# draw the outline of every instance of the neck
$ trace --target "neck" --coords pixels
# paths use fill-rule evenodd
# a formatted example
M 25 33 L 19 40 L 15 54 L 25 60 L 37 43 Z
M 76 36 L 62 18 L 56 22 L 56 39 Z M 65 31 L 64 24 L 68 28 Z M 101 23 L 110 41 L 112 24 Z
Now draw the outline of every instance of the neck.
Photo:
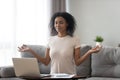
M 58 34 L 59 37 L 63 37 L 67 35 L 67 33 L 58 33 Z

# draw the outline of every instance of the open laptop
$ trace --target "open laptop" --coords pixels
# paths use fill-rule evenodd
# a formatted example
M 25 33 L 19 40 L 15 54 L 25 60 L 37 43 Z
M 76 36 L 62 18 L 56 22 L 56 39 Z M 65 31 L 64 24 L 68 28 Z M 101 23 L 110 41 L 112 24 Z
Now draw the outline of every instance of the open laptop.
M 40 74 L 40 72 L 37 60 L 36 58 L 12 58 L 14 67 L 15 73 L 17 77 L 26 78 L 31 78 L 35 79 L 36 78 L 40 78 L 48 76 L 50 76 L 50 74 Z

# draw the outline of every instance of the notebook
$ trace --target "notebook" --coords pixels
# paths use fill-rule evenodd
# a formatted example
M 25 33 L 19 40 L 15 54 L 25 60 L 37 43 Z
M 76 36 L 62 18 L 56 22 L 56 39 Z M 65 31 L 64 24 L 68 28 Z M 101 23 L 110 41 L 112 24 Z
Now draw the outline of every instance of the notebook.
M 40 72 L 37 60 L 36 58 L 12 58 L 13 62 L 13 64 L 16 76 L 18 77 L 25 78 L 39 78 L 43 77 L 50 76 L 50 74 L 40 74 Z

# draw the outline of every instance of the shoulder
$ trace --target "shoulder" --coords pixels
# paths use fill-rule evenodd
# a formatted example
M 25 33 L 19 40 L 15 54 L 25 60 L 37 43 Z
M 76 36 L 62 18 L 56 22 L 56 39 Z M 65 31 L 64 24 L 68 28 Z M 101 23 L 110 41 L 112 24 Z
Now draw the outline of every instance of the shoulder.
M 80 38 L 77 36 L 73 36 L 73 42 L 76 44 L 80 44 Z
M 51 36 L 48 38 L 48 42 L 49 42 L 56 39 L 56 36 Z
M 74 39 L 72 40 L 79 40 L 81 39 L 77 36 L 75 34 L 72 38 Z
M 55 39 L 54 40 L 55 36 L 49 36 L 47 43 L 47 48 L 50 48 L 51 41 L 52 43 Z
M 80 43 L 80 38 L 79 37 L 74 35 L 75 36 L 71 36 L 67 37 L 70 39 L 67 39 L 73 43 Z

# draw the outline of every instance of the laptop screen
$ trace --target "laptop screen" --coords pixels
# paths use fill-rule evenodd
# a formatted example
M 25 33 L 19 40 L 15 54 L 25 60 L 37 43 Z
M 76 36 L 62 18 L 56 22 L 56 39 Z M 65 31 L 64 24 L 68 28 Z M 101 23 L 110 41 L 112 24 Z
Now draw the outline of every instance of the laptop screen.
M 36 58 L 12 58 L 15 72 L 16 76 L 20 77 L 25 76 L 30 76 L 33 77 L 31 76 L 36 77 L 40 77 L 40 72 L 37 60 Z

